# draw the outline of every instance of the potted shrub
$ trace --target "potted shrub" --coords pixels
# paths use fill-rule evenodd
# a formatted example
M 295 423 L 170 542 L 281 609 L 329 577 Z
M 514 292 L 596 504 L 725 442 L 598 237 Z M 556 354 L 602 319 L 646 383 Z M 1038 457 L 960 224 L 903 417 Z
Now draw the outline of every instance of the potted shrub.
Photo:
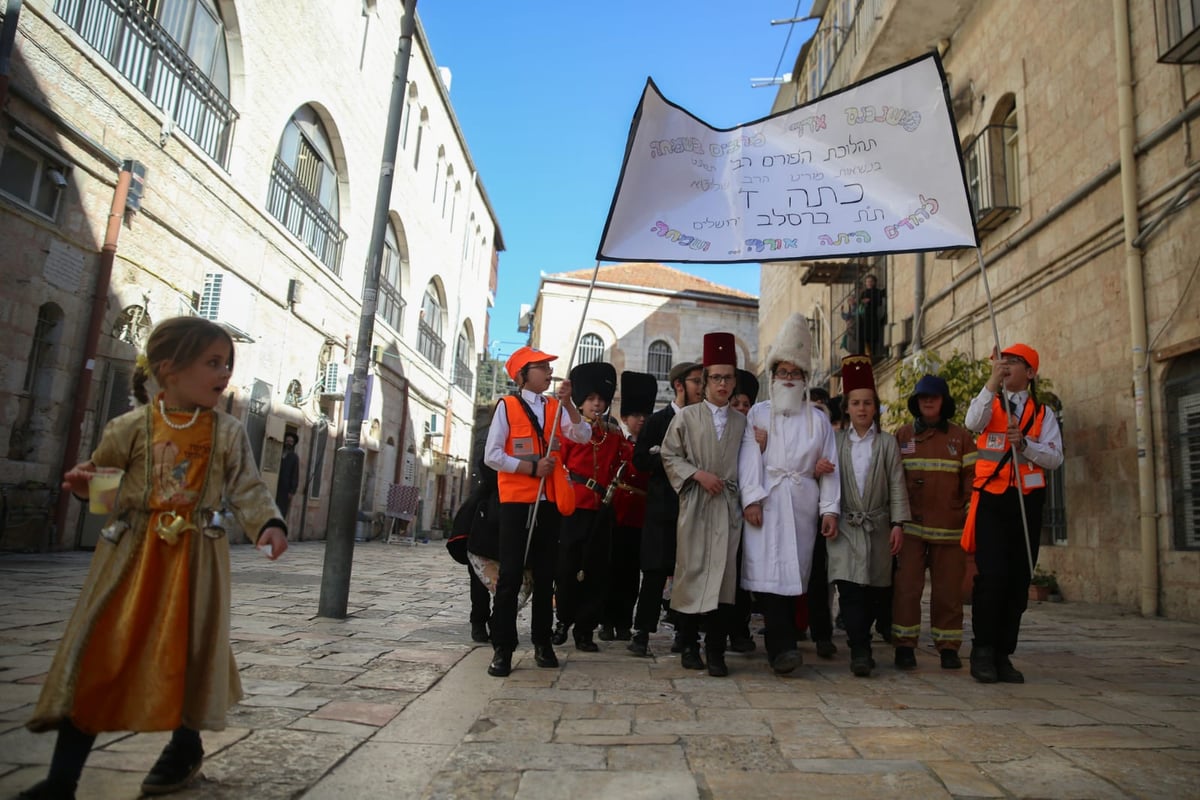
M 1037 567 L 1032 577 L 1029 592 L 1030 600 L 1045 601 L 1052 595 L 1060 594 L 1055 572 L 1046 572 Z

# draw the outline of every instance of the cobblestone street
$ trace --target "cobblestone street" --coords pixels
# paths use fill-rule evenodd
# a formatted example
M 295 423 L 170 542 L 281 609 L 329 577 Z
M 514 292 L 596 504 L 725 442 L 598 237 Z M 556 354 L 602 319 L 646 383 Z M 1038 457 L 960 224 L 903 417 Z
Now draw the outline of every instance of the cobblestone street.
M 1015 663 L 1027 675 L 1025 685 L 980 685 L 962 671 L 943 671 L 931 646 L 920 648 L 916 672 L 899 672 L 891 664 L 891 649 L 876 642 L 877 672 L 868 680 L 851 676 L 844 642 L 833 661 L 819 660 L 809 643 L 802 644 L 804 666 L 788 678 L 772 674 L 763 652 L 729 656 L 730 678 L 720 679 L 682 669 L 665 630 L 651 640 L 656 659 L 632 658 L 622 642 L 601 643 L 601 653 L 587 654 L 559 647 L 560 670 L 535 669 L 527 637 L 527 613 L 522 613 L 522 642 L 512 675 L 500 681 L 484 674 L 491 648 L 470 644 L 465 568 L 451 561 L 440 542 L 412 547 L 371 542 L 357 544 L 347 621 L 316 618 L 324 544 L 296 543 L 279 563 L 267 562 L 249 546 L 233 548 L 235 650 L 247 697 L 231 712 L 228 730 L 203 736 L 207 755 L 202 774 L 179 798 L 579 798 L 1010 797 L 1093 798 L 1194 797 L 1200 778 L 1200 626 L 1080 604 L 1032 603 Z M 0 797 L 9 797 L 44 776 L 54 738 L 23 729 L 89 563 L 90 553 L 0 556 Z M 132 798 L 168 735 L 107 734 L 99 738 L 80 785 L 80 798 Z

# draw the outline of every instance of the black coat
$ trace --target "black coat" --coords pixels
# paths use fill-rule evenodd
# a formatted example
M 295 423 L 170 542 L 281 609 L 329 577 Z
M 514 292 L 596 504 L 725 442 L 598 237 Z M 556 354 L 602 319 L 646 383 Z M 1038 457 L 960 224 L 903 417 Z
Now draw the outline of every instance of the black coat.
M 660 447 L 665 437 L 667 429 L 675 414 L 674 408 L 669 405 L 649 416 L 635 445 L 633 463 L 638 471 L 648 474 L 646 513 L 641 542 L 641 568 L 646 571 L 661 570 L 669 572 L 674 571 L 676 540 L 676 526 L 679 506 L 677 493 L 671 485 L 663 468 L 661 457 L 657 452 L 651 453 L 651 449 Z
M 463 507 L 471 505 L 471 514 L 463 519 L 461 530 L 468 534 L 468 550 L 476 555 L 499 561 L 499 512 L 500 508 L 497 472 L 479 460 L 476 467 L 476 484 Z M 455 521 L 455 535 L 461 528 L 457 515 Z

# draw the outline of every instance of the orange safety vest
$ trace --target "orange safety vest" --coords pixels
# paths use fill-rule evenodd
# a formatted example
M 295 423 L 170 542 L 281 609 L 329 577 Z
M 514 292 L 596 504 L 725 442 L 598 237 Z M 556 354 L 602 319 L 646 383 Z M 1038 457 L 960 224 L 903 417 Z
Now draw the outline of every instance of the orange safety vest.
M 536 462 L 546 454 L 552 432 L 558 423 L 559 404 L 556 399 L 547 399 L 544 418 L 549 424 L 543 426 L 543 435 L 539 436 L 519 397 L 511 395 L 502 397 L 509 427 L 509 434 L 505 442 L 505 453 L 523 461 Z M 524 473 L 497 472 L 500 503 L 524 503 L 531 504 L 537 501 L 541 479 Z M 574 512 L 574 493 L 560 459 L 559 465 L 545 482 L 544 488 L 548 499 L 560 506 L 560 512 L 566 514 Z M 568 493 L 571 511 L 565 510 L 557 500 L 560 488 L 565 485 L 568 491 L 563 493 L 565 501 Z
M 1002 494 L 1014 485 L 1018 485 L 1024 495 L 1038 489 L 1044 489 L 1046 485 L 1045 473 L 1041 467 L 1028 460 L 1019 460 L 1015 474 L 1019 476 L 1019 485 L 1015 480 L 1011 454 L 1012 448 L 1007 439 L 1008 416 L 1002 401 L 1003 395 L 997 395 L 993 402 L 993 410 L 988 423 L 977 439 L 977 459 L 975 465 L 974 488 L 960 543 L 966 552 L 975 552 L 975 527 L 980 492 L 985 491 L 995 494 Z M 1019 427 L 1027 436 L 1040 437 L 1046 408 L 1030 399 L 1025 402 Z

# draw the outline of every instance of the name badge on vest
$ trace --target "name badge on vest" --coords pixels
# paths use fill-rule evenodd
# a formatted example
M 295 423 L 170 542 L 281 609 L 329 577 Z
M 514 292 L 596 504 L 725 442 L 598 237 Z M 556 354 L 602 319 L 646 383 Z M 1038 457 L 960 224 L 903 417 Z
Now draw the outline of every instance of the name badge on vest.
M 519 437 L 513 439 L 512 443 L 513 455 L 517 457 L 530 455 L 534 453 L 533 441 L 532 437 Z
M 1007 433 L 989 433 L 986 438 L 985 449 L 990 450 L 1006 450 L 1008 447 Z
M 1027 473 L 1022 476 L 1022 483 L 1024 488 L 1029 489 L 1045 488 L 1045 474 L 1041 472 L 1034 472 L 1032 473 Z

